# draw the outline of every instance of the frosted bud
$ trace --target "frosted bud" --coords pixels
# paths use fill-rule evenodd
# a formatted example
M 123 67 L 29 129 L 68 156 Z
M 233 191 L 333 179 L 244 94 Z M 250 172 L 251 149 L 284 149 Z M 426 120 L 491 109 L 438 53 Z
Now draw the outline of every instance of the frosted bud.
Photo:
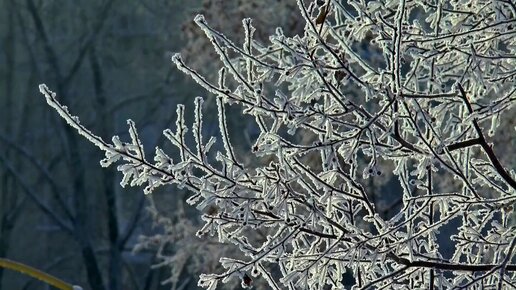
M 199 14 L 195 16 L 194 20 L 198 25 L 203 24 L 207 23 L 206 22 L 204 15 L 200 14 Z
M 182 62 L 181 55 L 180 53 L 174 53 L 171 58 L 172 62 L 176 64 L 176 65 L 180 65 L 181 60 Z

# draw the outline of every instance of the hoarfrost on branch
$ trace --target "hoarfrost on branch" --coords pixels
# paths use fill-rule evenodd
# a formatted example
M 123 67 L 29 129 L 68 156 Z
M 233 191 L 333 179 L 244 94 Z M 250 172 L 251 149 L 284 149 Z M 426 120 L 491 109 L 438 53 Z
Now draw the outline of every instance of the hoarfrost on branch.
M 179 160 L 173 160 L 161 148 L 156 148 L 154 158 L 148 161 L 134 123 L 128 120 L 131 142 L 125 143 L 115 136 L 110 144 L 86 129 L 44 84 L 39 87 L 49 103 L 69 124 L 105 153 L 101 166 L 109 166 L 116 162 L 123 175 L 121 185 L 145 185 L 145 194 L 160 186 L 173 184 L 191 191 L 188 203 L 203 211 L 204 226 L 197 235 L 216 234 L 220 242 L 237 244 L 245 259 L 220 259 L 224 272 L 201 275 L 199 285 L 211 290 L 233 278 L 239 279 L 243 287 L 251 287 L 255 278 L 261 276 L 272 289 L 343 289 L 351 284 L 356 289 L 516 289 L 515 173 L 488 141 L 498 134 L 514 134 L 514 128 L 500 127 L 500 121 L 515 103 L 516 51 L 516 6 L 510 1 L 313 1 L 297 1 L 305 23 L 304 35 L 286 37 L 279 27 L 267 45 L 253 40 L 254 28 L 250 19 L 243 19 L 245 34 L 242 48 L 209 25 L 201 14 L 194 19 L 210 40 L 222 63 L 218 83 L 210 83 L 177 54 L 171 59 L 178 69 L 188 75 L 216 98 L 221 140 L 202 136 L 202 98 L 195 99 L 194 122 L 190 128 L 184 121 L 185 107 L 179 104 L 175 130 L 165 129 L 163 134 L 179 151 Z M 238 136 L 227 126 L 227 107 L 231 105 L 239 106 L 243 113 L 253 117 L 260 132 L 249 151 L 255 161 L 237 155 L 232 144 Z M 391 172 L 398 186 L 388 194 L 368 191 L 367 180 Z M 400 204 L 396 212 L 387 214 L 380 204 L 395 195 Z M 257 228 L 269 234 L 265 237 L 248 239 Z M 187 145 L 187 134 L 193 134 L 196 146 Z M 223 151 L 211 149 L 219 141 Z M 453 233 L 443 238 L 441 230 Z

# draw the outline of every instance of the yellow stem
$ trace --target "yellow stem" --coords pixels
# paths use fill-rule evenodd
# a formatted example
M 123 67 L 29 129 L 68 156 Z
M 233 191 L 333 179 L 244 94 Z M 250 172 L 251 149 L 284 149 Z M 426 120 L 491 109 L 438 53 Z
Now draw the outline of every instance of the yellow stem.
M 62 290 L 72 290 L 75 288 L 71 285 L 51 275 L 36 269 L 27 265 L 4 258 L 0 258 L 0 268 L 4 268 L 16 271 L 32 277 L 42 281 L 50 285 Z

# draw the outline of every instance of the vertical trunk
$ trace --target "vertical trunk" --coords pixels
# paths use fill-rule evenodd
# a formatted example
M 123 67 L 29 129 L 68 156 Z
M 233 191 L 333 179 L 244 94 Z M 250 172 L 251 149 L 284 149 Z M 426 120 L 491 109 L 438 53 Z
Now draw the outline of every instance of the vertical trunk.
M 85 187 L 85 179 L 84 174 L 86 172 L 78 151 L 77 136 L 71 128 L 66 126 L 64 129 L 66 134 L 67 139 L 70 150 L 70 167 L 73 180 L 73 199 L 76 212 L 74 227 L 75 236 L 81 247 L 82 255 L 86 269 L 89 284 L 92 290 L 105 290 L 99 263 L 93 249 L 88 232 L 88 222 L 90 218 L 88 211 L 87 197 Z
M 78 143 L 78 135 L 69 127 L 62 123 L 68 150 L 70 175 L 73 181 L 72 185 L 73 201 L 76 212 L 74 219 L 74 235 L 81 248 L 82 255 L 86 269 L 89 284 L 92 290 L 105 290 L 99 263 L 96 256 L 88 233 L 89 209 L 87 203 L 87 195 L 85 181 L 87 172 L 80 155 Z M 67 96 L 66 89 L 73 73 L 80 65 L 83 55 L 79 55 L 74 67 L 67 76 L 63 75 L 59 63 L 56 51 L 53 49 L 46 32 L 44 23 L 33 0 L 26 0 L 27 8 L 34 23 L 34 27 L 42 42 L 44 53 L 47 60 L 53 72 L 57 89 L 57 93 L 64 98 Z M 109 1 L 101 13 L 95 30 L 99 31 L 102 26 L 113 1 Z M 85 47 L 83 51 L 87 51 L 87 47 Z
M 2 127 L 3 132 L 11 132 L 12 128 L 8 127 L 12 123 L 12 116 L 11 112 L 13 96 L 13 89 L 15 53 L 14 17 L 12 12 L 13 6 L 12 1 L 7 1 L 6 18 L 7 16 L 7 33 L 4 42 L 4 47 L 6 63 L 4 68 L 5 75 L 4 79 L 5 83 L 5 103 L 1 105 L 6 109 L 3 110 Z M 11 180 L 6 172 L 1 176 L 0 187 L 0 257 L 6 257 L 8 253 L 11 232 L 14 224 L 14 216 L 11 211 L 14 210 L 17 198 L 13 195 Z M 0 267 L 0 290 L 2 289 L 2 280 L 4 271 Z M 8 158 L 9 151 L 4 149 L 5 158 Z
M 116 191 L 114 185 L 115 174 L 113 168 L 111 167 L 103 170 L 102 179 L 102 186 L 106 201 L 107 208 L 108 228 L 108 233 L 110 246 L 109 257 L 109 290 L 120 290 L 120 284 L 122 265 L 120 243 L 120 236 L 117 209 Z M 92 71 L 96 99 L 95 110 L 99 115 L 101 121 L 102 119 L 100 130 L 101 135 L 105 136 L 113 131 L 113 118 L 106 113 L 106 100 L 103 82 L 102 69 L 99 63 L 95 48 L 93 46 L 89 54 L 89 60 Z

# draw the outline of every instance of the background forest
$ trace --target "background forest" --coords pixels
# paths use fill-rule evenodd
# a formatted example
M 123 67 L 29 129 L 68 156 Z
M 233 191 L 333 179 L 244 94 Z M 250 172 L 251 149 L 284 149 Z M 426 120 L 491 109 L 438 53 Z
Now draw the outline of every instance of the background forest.
M 38 84 L 45 83 L 54 89 L 62 102 L 69 105 L 87 127 L 105 139 L 115 134 L 124 139 L 128 138 L 126 119 L 131 118 L 138 124 L 140 136 L 147 148 L 167 147 L 161 131 L 174 125 L 176 104 L 181 103 L 192 109 L 195 96 L 206 97 L 207 106 L 215 106 L 215 101 L 176 68 L 169 60 L 173 52 L 181 51 L 186 62 L 209 78 L 215 78 L 218 58 L 201 31 L 192 21 L 196 13 L 203 13 L 210 24 L 240 45 L 243 33 L 241 18 L 253 17 L 257 40 L 265 42 L 279 25 L 287 35 L 302 33 L 304 24 L 294 1 L 260 0 L 245 1 L 113 0 L 66 1 L 44 0 L 0 0 L 0 256 L 23 262 L 87 289 L 106 290 L 137 289 L 196 289 L 198 273 L 215 271 L 219 256 L 232 249 L 213 240 L 201 240 L 194 237 L 200 223 L 197 210 L 183 204 L 188 194 L 177 189 L 157 190 L 150 199 L 145 197 L 141 188 L 121 188 L 119 184 L 121 177 L 115 168 L 101 168 L 98 163 L 103 154 L 68 127 L 45 103 L 38 91 Z M 400 208 L 401 200 L 389 199 L 389 173 L 371 180 L 369 186 L 383 193 L 383 200 L 375 201 L 386 217 Z M 0 270 L 0 289 L 50 289 L 45 285 L 13 272 Z M 505 164 L 515 165 L 513 134 L 498 134 L 494 140 L 496 151 Z M 234 142 L 235 147 L 249 148 L 254 128 L 236 114 L 228 122 L 232 132 L 248 132 Z M 217 135 L 216 116 L 205 114 L 205 123 L 211 134 Z M 510 130 L 515 126 L 515 118 L 508 113 L 501 126 Z M 356 48 L 374 60 L 375 54 L 365 46 Z
M 127 137 L 125 120 L 130 116 L 139 124 L 143 139 L 151 148 L 164 142 L 160 132 L 174 122 L 176 103 L 193 104 L 194 96 L 204 93 L 199 87 L 176 69 L 169 60 L 173 52 L 182 51 L 191 63 L 205 73 L 213 67 L 213 51 L 192 19 L 198 13 L 204 13 L 210 22 L 230 36 L 241 35 L 241 18 L 253 17 L 260 30 L 256 36 L 263 38 L 273 32 L 275 27 L 282 26 L 288 31 L 301 31 L 295 3 L 285 4 L 278 1 L 181 1 L 174 0 L 144 1 L 95 0 L 78 1 L 0 0 L 0 199 L 0 256 L 28 264 L 87 289 L 170 289 L 171 285 L 160 284 L 171 276 L 169 267 L 150 268 L 159 261 L 155 257 L 159 242 L 152 244 L 164 229 L 153 221 L 177 222 L 179 217 L 184 232 L 193 233 L 197 230 L 198 218 L 192 209 L 179 210 L 176 205 L 185 199 L 185 193 L 156 191 L 153 195 L 155 207 L 145 198 L 141 189 L 122 189 L 119 185 L 120 177 L 114 168 L 103 169 L 97 165 L 102 154 L 69 128 L 48 108 L 38 92 L 38 84 L 44 82 L 58 89 L 59 96 L 77 112 L 88 127 L 105 137 L 115 132 L 123 138 Z M 0 289 L 50 289 L 44 284 L 13 272 L 0 269 Z M 196 289 L 198 269 L 188 269 L 189 255 L 198 250 L 195 244 L 181 254 L 185 259 L 176 270 L 180 283 L 172 284 L 179 289 Z M 257 16 L 273 11 L 284 14 L 271 22 Z M 163 245 L 161 254 L 176 252 L 173 245 Z M 229 121 L 233 129 L 244 130 L 242 122 Z M 139 251 L 133 252 L 135 245 L 144 241 Z M 212 265 L 217 265 L 218 257 L 214 254 Z M 147 209 L 158 207 L 160 218 L 155 211 Z M 207 266 L 206 261 L 198 261 L 199 265 Z M 152 237 L 142 241 L 139 236 Z

